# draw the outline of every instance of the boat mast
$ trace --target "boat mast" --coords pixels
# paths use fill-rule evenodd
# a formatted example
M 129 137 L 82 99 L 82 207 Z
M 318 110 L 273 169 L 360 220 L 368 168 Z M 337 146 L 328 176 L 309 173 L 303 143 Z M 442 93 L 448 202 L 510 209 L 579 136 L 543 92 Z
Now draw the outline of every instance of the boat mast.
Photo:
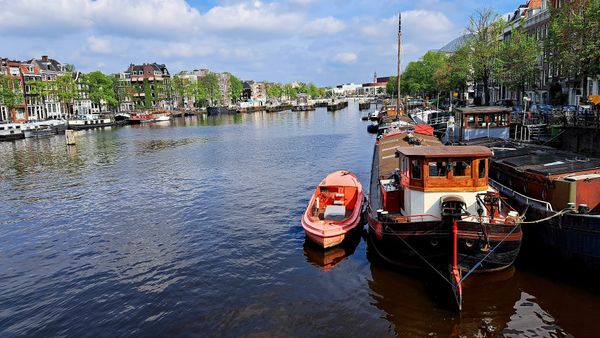
M 397 40 L 398 48 L 397 59 L 397 77 L 396 81 L 397 87 L 396 108 L 396 116 L 398 117 L 400 114 L 400 87 L 401 55 L 401 39 L 402 35 L 401 26 L 401 11 L 399 14 L 398 35 Z

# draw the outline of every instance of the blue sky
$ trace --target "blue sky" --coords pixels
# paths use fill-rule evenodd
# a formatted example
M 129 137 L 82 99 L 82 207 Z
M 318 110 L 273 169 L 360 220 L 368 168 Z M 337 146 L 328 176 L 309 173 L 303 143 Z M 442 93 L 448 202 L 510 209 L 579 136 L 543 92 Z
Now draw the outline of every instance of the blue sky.
M 397 13 L 403 12 L 403 65 L 417 59 L 429 50 L 439 48 L 464 32 L 468 20 L 475 10 L 489 7 L 501 14 L 512 11 L 524 1 L 427 0 L 421 1 L 389 0 L 331 0 L 327 1 L 311 0 L 260 1 L 218 0 L 0 0 L 0 15 L 1 57 L 25 60 L 46 55 L 65 63 L 72 63 L 81 71 L 101 70 L 107 73 L 123 72 L 130 63 L 156 62 L 167 64 L 171 73 L 200 68 L 232 72 L 240 78 L 281 82 L 302 81 L 327 86 L 351 82 L 360 83 L 370 81 L 374 71 L 381 77 L 395 74 Z

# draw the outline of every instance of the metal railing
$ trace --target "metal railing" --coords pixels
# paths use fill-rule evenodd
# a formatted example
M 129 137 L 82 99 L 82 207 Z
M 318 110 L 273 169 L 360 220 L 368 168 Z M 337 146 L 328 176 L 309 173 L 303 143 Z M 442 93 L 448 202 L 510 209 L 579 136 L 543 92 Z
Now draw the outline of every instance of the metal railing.
M 539 209 L 543 209 L 547 211 L 553 211 L 552 205 L 548 202 L 532 198 L 524 195 L 493 180 L 489 179 L 490 184 L 494 187 L 499 190 L 500 193 L 506 196 L 509 196 L 526 205 L 534 207 Z

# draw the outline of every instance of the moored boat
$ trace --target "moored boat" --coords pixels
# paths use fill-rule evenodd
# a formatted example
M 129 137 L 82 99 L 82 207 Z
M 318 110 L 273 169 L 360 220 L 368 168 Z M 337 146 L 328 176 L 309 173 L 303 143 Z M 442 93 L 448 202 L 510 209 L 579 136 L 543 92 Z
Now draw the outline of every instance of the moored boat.
M 6 123 L 4 124 L 0 124 L 0 141 L 10 141 L 24 138 L 23 127 L 23 123 Z
M 151 122 L 155 121 L 156 116 L 154 114 L 150 113 L 131 113 L 127 121 L 128 121 L 129 124 L 138 124 Z
M 532 257 L 544 256 L 550 252 L 557 258 L 581 264 L 588 270 L 600 271 L 600 159 L 584 157 L 577 154 L 546 147 L 531 145 L 524 146 L 513 142 L 497 141 L 493 146 L 494 154 L 491 163 L 490 174 L 491 182 L 509 202 L 520 212 L 524 213 L 527 224 L 524 228 L 524 247 Z
M 27 123 L 23 125 L 23 133 L 25 138 L 34 138 L 47 137 L 56 134 L 54 130 L 47 125 L 45 125 L 35 122 L 31 123 Z
M 498 192 L 488 185 L 488 163 L 492 153 L 486 146 L 445 146 L 427 130 L 416 128 L 424 133 L 418 133 L 408 128 L 403 131 L 397 131 L 381 135 L 375 143 L 368 206 L 369 244 L 380 257 L 392 264 L 405 267 L 433 269 L 451 285 L 459 310 L 462 305 L 462 283 L 473 272 L 491 271 L 507 268 L 515 261 L 520 248 L 522 236 L 519 215 L 499 198 Z
M 359 225 L 361 219 L 364 200 L 364 194 L 362 186 L 355 175 L 347 171 L 337 171 L 330 174 L 320 182 L 311 198 L 309 203 L 302 218 L 302 225 L 308 238 L 323 248 L 328 248 L 340 244 L 346 237 L 348 233 Z

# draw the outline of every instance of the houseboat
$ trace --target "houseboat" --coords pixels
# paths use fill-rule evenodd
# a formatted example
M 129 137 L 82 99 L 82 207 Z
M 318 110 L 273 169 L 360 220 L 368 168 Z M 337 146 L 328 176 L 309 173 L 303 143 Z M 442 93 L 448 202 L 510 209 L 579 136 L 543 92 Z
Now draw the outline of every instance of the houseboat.
M 462 283 L 472 272 L 491 271 L 507 268 L 514 262 L 520 249 L 522 236 L 519 215 L 506 204 L 488 183 L 488 166 L 492 153 L 489 148 L 481 146 L 444 146 L 427 128 L 416 128 L 412 130 L 396 130 L 379 136 L 374 149 L 367 216 L 369 227 L 369 243 L 379 257 L 397 266 L 433 269 L 450 283 L 459 309 L 462 305 Z
M 112 122 L 110 118 L 101 118 L 97 115 L 91 114 L 86 115 L 78 116 L 78 119 L 70 120 L 67 121 L 67 128 L 74 130 L 81 130 L 97 128 L 101 128 L 112 125 Z
M 29 123 L 23 124 L 23 133 L 25 138 L 35 138 L 46 137 L 51 136 L 56 134 L 54 130 L 48 125 L 36 122 Z
M 456 108 L 454 118 L 449 117 L 447 121 L 447 129 L 444 141 L 451 143 L 463 143 L 471 140 L 483 138 L 493 138 L 508 139 L 510 132 L 510 122 L 511 108 L 497 107 L 468 107 L 466 108 Z
M 23 127 L 23 123 L 6 123 L 4 124 L 0 124 L 0 141 L 10 141 L 24 138 Z
M 593 270 L 600 270 L 600 159 L 587 157 L 551 148 L 531 145 L 524 147 L 514 143 L 503 142 L 495 144 L 490 172 L 491 184 L 496 187 L 504 198 L 520 212 L 525 214 L 525 220 L 528 224 L 524 228 L 524 246 L 532 253 L 552 253 L 578 261 Z

